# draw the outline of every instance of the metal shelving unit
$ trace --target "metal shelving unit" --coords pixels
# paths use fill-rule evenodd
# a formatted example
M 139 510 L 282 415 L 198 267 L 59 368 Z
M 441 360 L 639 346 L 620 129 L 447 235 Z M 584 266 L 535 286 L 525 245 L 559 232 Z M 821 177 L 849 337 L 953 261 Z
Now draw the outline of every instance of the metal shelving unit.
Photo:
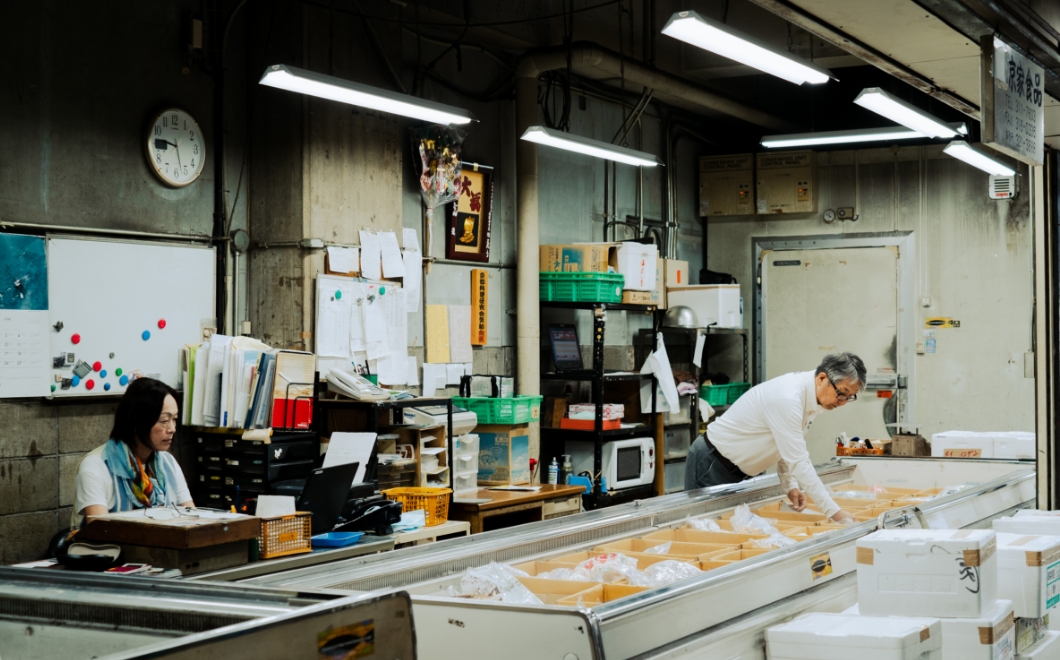
M 605 442 L 649 434 L 655 439 L 656 459 L 662 454 L 662 437 L 657 413 L 648 413 L 648 423 L 631 428 L 603 430 L 604 384 L 608 382 L 635 381 L 650 379 L 652 383 L 652 407 L 654 411 L 656 384 L 654 375 L 624 372 L 609 372 L 604 370 L 604 341 L 608 311 L 625 311 L 651 315 L 653 320 L 651 332 L 653 347 L 658 323 L 655 306 L 592 302 L 562 302 L 540 301 L 541 308 L 591 311 L 593 315 L 592 348 L 592 369 L 574 372 L 545 373 L 540 376 L 543 381 L 591 381 L 592 400 L 596 405 L 594 430 L 587 431 L 541 427 L 541 435 L 544 442 L 561 445 L 569 441 L 589 441 L 595 443 L 593 475 L 599 475 L 602 470 L 602 447 Z M 593 492 L 582 497 L 586 508 L 597 508 L 650 496 L 661 493 L 660 470 L 656 470 L 656 484 L 602 494 L 599 479 L 594 479 Z

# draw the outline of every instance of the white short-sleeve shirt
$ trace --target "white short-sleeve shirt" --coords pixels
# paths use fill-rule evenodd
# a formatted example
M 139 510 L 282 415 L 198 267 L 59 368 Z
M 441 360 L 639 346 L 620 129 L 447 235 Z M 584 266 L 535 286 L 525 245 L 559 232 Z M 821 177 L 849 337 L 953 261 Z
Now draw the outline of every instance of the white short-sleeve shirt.
M 117 498 L 114 488 L 114 479 L 103 458 L 105 444 L 88 453 L 80 463 L 77 474 L 75 503 L 71 518 L 71 529 L 80 528 L 83 521 L 82 511 L 89 505 L 101 505 L 111 511 L 117 504 Z M 190 502 L 192 498 L 181 468 L 173 455 L 164 451 L 159 453 L 160 458 L 166 461 L 176 479 L 176 503 Z

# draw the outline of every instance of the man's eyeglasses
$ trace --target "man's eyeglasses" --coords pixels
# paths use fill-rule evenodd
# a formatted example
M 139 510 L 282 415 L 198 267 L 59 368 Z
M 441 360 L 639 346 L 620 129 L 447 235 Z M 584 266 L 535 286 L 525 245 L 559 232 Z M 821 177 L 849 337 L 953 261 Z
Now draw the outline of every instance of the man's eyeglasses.
M 827 377 L 831 385 L 835 391 L 837 396 L 837 401 L 842 402 L 848 402 L 857 400 L 857 394 L 848 395 L 841 393 L 833 380 L 826 373 L 826 377 Z

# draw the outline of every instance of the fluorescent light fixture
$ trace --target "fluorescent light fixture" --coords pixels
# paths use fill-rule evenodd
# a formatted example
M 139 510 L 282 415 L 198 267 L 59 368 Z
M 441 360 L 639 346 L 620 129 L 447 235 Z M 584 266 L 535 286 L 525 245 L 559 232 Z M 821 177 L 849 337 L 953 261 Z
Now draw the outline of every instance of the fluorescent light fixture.
M 684 11 L 673 14 L 663 29 L 662 33 L 702 49 L 712 52 L 796 84 L 821 84 L 833 77 L 830 71 L 805 60 L 793 56 L 765 42 L 733 29 L 722 23 L 705 18 L 693 11 Z
M 287 65 L 274 65 L 267 68 L 259 83 L 265 85 L 349 104 L 440 124 L 466 124 L 477 119 L 467 110 L 373 87 Z
M 959 131 L 954 129 L 951 125 L 944 122 L 908 103 L 892 96 L 880 88 L 866 88 L 855 98 L 855 103 L 922 134 L 926 137 L 937 138 L 949 138 L 956 137 Z
M 593 156 L 603 159 L 639 166 L 654 167 L 661 164 L 658 158 L 652 154 L 614 145 L 606 142 L 587 138 L 539 126 L 530 126 L 520 138 L 528 141 L 565 150 Z
M 1016 174 L 1015 170 L 1011 167 L 987 154 L 982 150 L 962 140 L 951 142 L 944 148 L 944 152 L 977 168 L 995 176 L 1011 176 Z
M 768 148 L 784 148 L 810 146 L 821 146 L 851 143 L 885 141 L 909 139 L 921 139 L 926 136 L 909 128 L 898 126 L 881 128 L 845 130 L 764 136 L 761 141 L 761 145 Z M 949 125 L 956 131 L 963 134 L 967 134 L 967 127 L 962 123 Z

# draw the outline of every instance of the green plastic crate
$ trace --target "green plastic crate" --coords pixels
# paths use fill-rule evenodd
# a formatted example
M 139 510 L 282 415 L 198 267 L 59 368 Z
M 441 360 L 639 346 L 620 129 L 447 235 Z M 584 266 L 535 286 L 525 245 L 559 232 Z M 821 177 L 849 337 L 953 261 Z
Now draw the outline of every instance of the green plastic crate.
M 727 404 L 731 405 L 739 398 L 749 390 L 751 386 L 750 383 L 744 382 L 729 383 L 728 397 Z
M 540 272 L 539 277 L 539 297 L 541 301 L 560 302 L 590 302 L 621 303 L 624 280 L 623 274 L 588 272 Z
M 712 407 L 717 407 L 727 405 L 730 385 L 707 385 L 705 384 L 700 386 L 700 399 L 705 401 Z
M 453 405 L 475 412 L 479 424 L 520 424 L 539 421 L 542 396 L 526 395 L 509 398 L 461 397 L 452 397 Z

